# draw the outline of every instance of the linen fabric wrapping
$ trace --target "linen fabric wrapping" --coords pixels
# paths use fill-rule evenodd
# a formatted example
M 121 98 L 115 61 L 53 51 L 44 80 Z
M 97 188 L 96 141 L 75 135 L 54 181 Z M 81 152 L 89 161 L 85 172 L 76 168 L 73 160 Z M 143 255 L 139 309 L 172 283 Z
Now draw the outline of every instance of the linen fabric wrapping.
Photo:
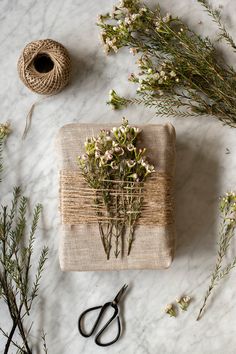
M 80 220 L 79 216 L 81 202 L 81 198 L 76 201 L 75 195 L 74 200 L 73 214 L 70 213 L 69 192 L 74 191 L 76 182 L 78 186 L 78 195 L 81 180 L 77 163 L 77 157 L 84 153 L 84 142 L 87 137 L 96 136 L 101 129 L 111 129 L 111 125 L 68 124 L 60 129 L 56 142 L 56 146 L 58 154 L 60 173 L 60 187 L 59 198 L 62 226 L 59 245 L 59 258 L 61 269 L 65 271 L 119 270 L 126 269 L 161 269 L 168 268 L 173 260 L 175 245 L 174 199 L 173 197 L 175 166 L 175 131 L 173 126 L 169 124 L 161 125 L 151 125 L 141 126 L 142 132 L 140 136 L 140 146 L 147 148 L 147 157 L 154 166 L 156 171 L 154 179 L 161 180 L 166 179 L 164 191 L 167 197 L 160 201 L 161 207 L 157 213 L 154 223 L 150 217 L 145 217 L 138 223 L 135 233 L 135 240 L 132 246 L 131 254 L 127 257 L 126 243 L 124 239 L 124 251 L 122 257 L 115 258 L 111 249 L 110 259 L 106 261 L 106 256 L 103 249 L 97 224 L 88 222 L 84 219 Z M 150 215 L 154 209 L 150 207 Z M 72 185 L 72 189 L 67 188 Z M 153 201 L 149 201 L 151 206 Z

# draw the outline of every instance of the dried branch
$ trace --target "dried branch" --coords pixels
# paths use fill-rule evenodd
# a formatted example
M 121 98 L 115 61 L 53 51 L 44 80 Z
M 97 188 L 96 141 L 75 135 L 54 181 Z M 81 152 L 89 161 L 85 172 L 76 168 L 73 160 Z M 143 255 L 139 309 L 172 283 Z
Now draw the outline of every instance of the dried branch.
M 235 193 L 231 192 L 226 194 L 221 200 L 220 208 L 221 210 L 223 220 L 221 225 L 219 245 L 218 253 L 216 262 L 215 267 L 212 273 L 210 283 L 204 298 L 203 303 L 198 315 L 197 320 L 201 318 L 204 310 L 207 304 L 208 299 L 212 293 L 213 289 L 218 285 L 219 281 L 229 274 L 232 269 L 236 266 L 236 257 L 230 263 L 223 267 L 223 261 L 231 244 L 232 239 L 235 235 L 236 223 L 236 197 Z
M 4 301 L 7 307 L 12 323 L 12 327 L 9 333 L 1 328 L 0 331 L 7 340 L 3 354 L 9 353 L 11 344 L 17 348 L 17 353 L 32 354 L 31 344 L 28 337 L 30 328 L 28 331 L 24 324 L 24 319 L 26 315 L 30 316 L 30 311 L 34 298 L 38 295 L 39 284 L 47 257 L 48 251 L 47 247 L 44 247 L 38 262 L 38 269 L 35 276 L 35 282 L 31 286 L 32 272 L 32 257 L 36 231 L 42 209 L 42 205 L 37 205 L 34 210 L 33 218 L 28 237 L 27 238 L 28 228 L 28 214 L 27 199 L 21 195 L 21 189 L 18 187 L 13 189 L 13 195 L 10 208 L 6 205 L 2 205 L 0 212 L 0 296 Z M 9 132 L 9 125 L 0 125 L 0 167 L 2 167 L 2 148 L 5 140 Z M 17 329 L 22 340 L 22 346 L 14 341 L 14 336 Z

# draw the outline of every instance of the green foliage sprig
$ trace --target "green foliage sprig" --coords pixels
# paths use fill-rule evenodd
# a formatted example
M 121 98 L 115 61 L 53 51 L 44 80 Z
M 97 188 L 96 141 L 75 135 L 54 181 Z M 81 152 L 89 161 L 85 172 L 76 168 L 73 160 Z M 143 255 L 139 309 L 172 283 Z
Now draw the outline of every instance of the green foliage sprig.
M 31 343 L 30 345 L 29 336 L 32 325 L 29 329 L 25 329 L 24 320 L 29 315 L 34 301 L 38 294 L 40 281 L 47 257 L 48 251 L 48 247 L 43 247 L 40 255 L 36 272 L 33 281 L 32 266 L 33 247 L 35 240 L 35 235 L 42 208 L 40 204 L 36 205 L 33 214 L 31 226 L 29 228 L 29 234 L 27 238 L 28 226 L 27 199 L 21 195 L 21 191 L 19 187 L 14 189 L 11 207 L 2 205 L 0 211 L 0 300 L 3 300 L 7 307 L 12 323 L 12 327 L 10 332 L 4 330 L 0 326 L 0 331 L 6 339 L 4 354 L 9 353 L 11 345 L 16 347 L 17 353 L 28 354 L 32 354 Z M 0 124 L 0 166 L 2 171 L 2 154 L 4 142 L 10 132 L 10 128 L 8 124 Z M 17 329 L 22 340 L 22 343 L 18 343 L 13 339 Z M 47 351 L 45 336 L 43 333 L 43 349 L 46 354 Z
M 141 129 L 129 126 L 127 119 L 123 119 L 122 125 L 113 129 L 108 131 L 102 130 L 97 137 L 87 138 L 85 145 L 85 155 L 79 156 L 78 161 L 82 174 L 90 187 L 96 191 L 96 197 L 94 201 L 96 207 L 104 205 L 106 209 L 106 215 L 103 214 L 98 207 L 97 213 L 98 219 L 102 219 L 105 215 L 107 220 L 99 222 L 99 230 L 104 250 L 109 260 L 110 255 L 112 237 L 115 237 L 115 249 L 114 253 L 117 258 L 120 253 L 122 240 L 126 227 L 128 230 L 128 254 L 130 254 L 131 248 L 134 238 L 135 226 L 141 212 L 143 183 L 149 174 L 154 173 L 154 166 L 150 164 L 145 156 L 146 149 L 136 148 L 137 139 Z
M 154 10 L 137 0 L 123 0 L 115 7 L 111 13 L 99 16 L 98 25 L 101 29 L 101 36 L 104 47 L 106 53 L 116 52 L 123 47 L 129 47 L 132 54 L 140 56 L 137 61 L 139 73 L 130 75 L 129 80 L 138 85 L 136 98 L 121 98 L 113 89 L 110 93 L 109 103 L 113 108 L 117 109 L 128 104 L 143 104 L 149 107 L 155 107 L 157 115 L 177 115 L 185 117 L 205 114 L 215 116 L 220 120 L 229 125 L 235 127 L 236 123 L 236 71 L 225 63 L 216 51 L 214 44 L 208 37 L 204 38 L 198 35 L 193 31 L 180 19 L 167 14 L 163 16 L 159 7 Z M 220 17 L 220 12 L 211 8 L 205 0 L 197 0 L 202 4 L 218 25 L 220 32 L 219 37 L 225 39 L 230 46 L 235 50 L 236 46 L 232 38 L 225 28 Z
M 212 273 L 209 287 L 204 298 L 203 303 L 198 315 L 197 320 L 201 318 L 209 297 L 212 293 L 213 289 L 218 285 L 219 281 L 229 274 L 232 269 L 236 266 L 236 255 L 232 261 L 225 266 L 223 264 L 224 259 L 231 244 L 232 239 L 236 234 L 235 230 L 236 228 L 236 194 L 232 192 L 227 194 L 221 198 L 220 206 L 220 210 L 222 215 L 222 222 L 220 232 L 220 236 L 218 246 L 218 253 L 216 262 L 215 267 Z

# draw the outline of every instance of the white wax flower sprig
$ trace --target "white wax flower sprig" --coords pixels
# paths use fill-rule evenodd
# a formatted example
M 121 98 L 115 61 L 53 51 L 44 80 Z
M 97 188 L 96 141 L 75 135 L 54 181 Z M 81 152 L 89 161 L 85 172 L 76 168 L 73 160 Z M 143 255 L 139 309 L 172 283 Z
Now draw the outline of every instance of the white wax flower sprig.
M 119 52 L 121 48 L 129 48 L 130 53 L 137 57 L 138 72 L 130 74 L 129 80 L 137 85 L 135 97 L 120 97 L 113 89 L 110 93 L 108 102 L 115 110 L 130 104 L 142 104 L 146 107 L 151 107 L 155 109 L 158 116 L 174 116 L 187 117 L 199 115 L 211 115 L 231 126 L 236 127 L 236 108 L 235 104 L 236 96 L 235 69 L 224 64 L 223 58 L 219 58 L 219 54 L 216 50 L 215 42 L 207 37 L 201 36 L 188 26 L 182 19 L 163 12 L 158 4 L 151 6 L 140 0 L 122 0 L 114 4 L 112 11 L 98 16 L 97 24 L 101 30 L 101 41 L 106 54 Z M 236 52 L 236 44 L 222 22 L 220 10 L 212 7 L 207 0 L 197 0 L 219 26 L 219 39 L 223 40 Z
M 227 252 L 231 245 L 232 240 L 236 235 L 236 196 L 235 192 L 231 191 L 226 193 L 220 200 L 220 209 L 222 221 L 221 224 L 219 235 L 218 249 L 216 263 L 211 275 L 210 283 L 205 295 L 203 302 L 198 315 L 197 320 L 200 320 L 206 307 L 208 299 L 211 295 L 213 290 L 223 278 L 227 276 L 230 272 L 236 265 L 236 255 L 226 265 L 222 264 L 227 255 Z
M 115 176 L 127 180 L 139 182 L 143 181 L 149 174 L 155 171 L 154 165 L 149 164 L 145 155 L 146 149 L 137 148 L 135 145 L 137 137 L 141 131 L 139 128 L 129 126 L 128 121 L 124 118 L 121 127 L 115 127 L 108 131 L 102 129 L 97 137 L 86 138 L 85 147 L 85 154 L 78 158 L 79 163 L 85 173 L 85 171 L 91 174 L 91 166 L 100 168 L 99 174 L 103 175 L 105 178 L 110 177 L 114 178 Z
M 166 304 L 165 310 L 164 308 L 165 313 L 169 315 L 171 317 L 176 317 L 176 315 L 177 315 L 174 307 L 173 304 L 168 304 L 167 306 Z
M 134 227 L 141 211 L 142 201 L 142 188 L 137 192 L 138 184 L 144 182 L 149 175 L 156 171 L 154 165 L 150 164 L 146 156 L 146 148 L 141 148 L 137 146 L 137 138 L 141 132 L 140 128 L 130 126 L 127 119 L 123 118 L 122 123 L 119 127 L 114 127 L 109 130 L 101 130 L 97 137 L 87 138 L 85 142 L 85 154 L 78 157 L 78 163 L 84 177 L 90 186 L 97 190 L 107 190 L 103 195 L 102 200 L 96 200 L 96 203 L 102 203 L 106 205 L 110 218 L 114 218 L 114 203 L 117 211 L 116 217 L 123 220 L 119 225 L 111 221 L 107 233 L 100 223 L 100 228 L 103 246 L 109 260 L 111 245 L 111 234 L 115 234 L 116 244 L 115 256 L 118 257 L 120 251 L 120 243 L 126 225 L 129 230 L 128 241 L 128 254 L 130 254 L 131 248 L 134 238 Z M 118 187 L 126 191 L 124 198 L 119 196 L 114 200 L 114 196 L 108 191 L 114 187 L 113 181 L 118 181 Z
M 11 132 L 11 127 L 9 122 L 5 122 L 7 123 L 0 123 L 0 137 L 3 138 L 8 136 Z
M 191 300 L 191 297 L 189 296 L 184 296 L 180 297 L 177 297 L 176 300 L 177 303 L 181 309 L 181 310 L 186 311 L 187 311 L 188 308 Z

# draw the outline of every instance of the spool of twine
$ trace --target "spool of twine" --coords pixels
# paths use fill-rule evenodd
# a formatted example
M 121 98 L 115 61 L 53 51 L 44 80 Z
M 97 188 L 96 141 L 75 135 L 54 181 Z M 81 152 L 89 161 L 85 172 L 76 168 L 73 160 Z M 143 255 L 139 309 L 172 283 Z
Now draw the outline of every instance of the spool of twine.
M 19 58 L 17 66 L 19 76 L 25 86 L 35 93 L 49 97 L 58 93 L 68 84 L 71 73 L 71 61 L 68 52 L 64 46 L 57 42 L 51 39 L 45 39 L 43 40 L 37 40 L 27 44 Z M 24 132 L 22 138 L 25 138 L 30 128 L 33 112 L 36 104 L 40 102 L 40 99 L 32 105 L 27 115 Z
M 42 95 L 53 95 L 61 91 L 68 83 L 70 78 L 71 68 L 70 58 L 66 48 L 56 41 L 49 39 L 37 40 L 26 45 L 18 61 L 17 67 L 20 78 L 25 85 L 32 91 Z

